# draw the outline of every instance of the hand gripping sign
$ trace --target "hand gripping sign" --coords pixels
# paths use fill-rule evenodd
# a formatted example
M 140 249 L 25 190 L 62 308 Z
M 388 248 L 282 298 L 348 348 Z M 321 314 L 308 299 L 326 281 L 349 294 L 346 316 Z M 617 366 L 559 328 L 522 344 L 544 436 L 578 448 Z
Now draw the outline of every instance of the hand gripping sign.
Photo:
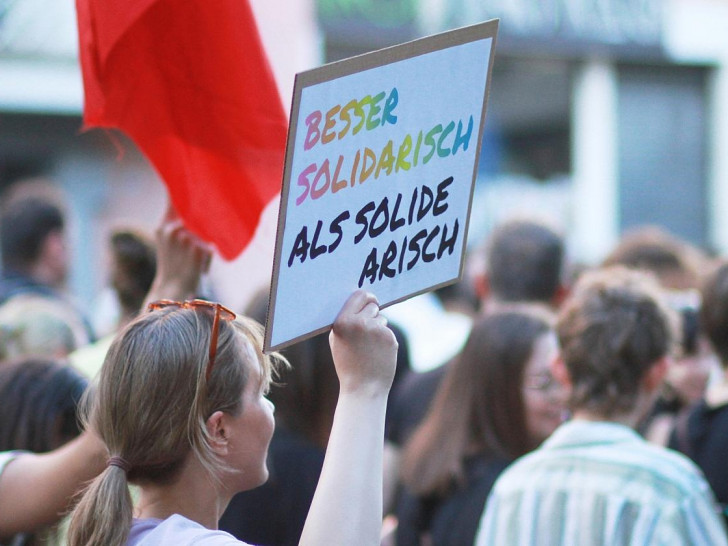
M 346 298 L 359 287 L 375 293 L 382 307 L 457 281 L 462 273 L 467 230 L 484 123 L 498 22 L 494 20 L 327 65 L 296 76 L 286 156 L 265 345 L 267 350 L 278 349 L 329 328 Z

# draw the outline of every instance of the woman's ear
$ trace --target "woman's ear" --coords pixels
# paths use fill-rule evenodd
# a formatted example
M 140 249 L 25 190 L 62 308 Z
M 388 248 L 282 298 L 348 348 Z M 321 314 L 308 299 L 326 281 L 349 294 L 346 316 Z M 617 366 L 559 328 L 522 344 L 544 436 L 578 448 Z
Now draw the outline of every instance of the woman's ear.
M 221 411 L 216 411 L 207 419 L 206 424 L 207 429 L 213 448 L 218 455 L 223 455 L 227 454 L 229 447 L 229 443 L 225 428 L 225 414 Z

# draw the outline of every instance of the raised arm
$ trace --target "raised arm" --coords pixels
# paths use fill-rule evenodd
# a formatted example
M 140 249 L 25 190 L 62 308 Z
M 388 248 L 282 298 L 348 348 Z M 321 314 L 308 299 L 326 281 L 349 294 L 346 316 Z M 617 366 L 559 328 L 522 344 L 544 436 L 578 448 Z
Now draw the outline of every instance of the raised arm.
M 209 268 L 212 252 L 209 246 L 185 228 L 182 222 L 171 208 L 156 232 L 157 258 L 157 270 L 154 281 L 145 302 L 145 306 L 152 301 L 163 299 L 183 300 L 193 298 L 198 288 L 201 275 Z
M 375 546 L 379 544 L 382 516 L 382 462 L 384 421 L 387 397 L 395 371 L 397 343 L 393 333 L 386 326 L 386 319 L 379 314 L 379 308 L 374 296 L 358 290 L 349 299 L 337 318 L 330 336 L 330 344 L 340 383 L 340 393 L 322 472 L 300 541 L 301 546 L 339 545 L 354 546 Z
M 23 453 L 6 466 L 0 477 L 0 538 L 7 537 L 19 532 L 32 532 L 39 528 L 56 522 L 69 508 L 75 494 L 84 486 L 87 481 L 95 477 L 104 467 L 107 456 L 105 448 L 100 440 L 88 432 L 84 432 L 79 437 L 54 451 L 44 454 Z

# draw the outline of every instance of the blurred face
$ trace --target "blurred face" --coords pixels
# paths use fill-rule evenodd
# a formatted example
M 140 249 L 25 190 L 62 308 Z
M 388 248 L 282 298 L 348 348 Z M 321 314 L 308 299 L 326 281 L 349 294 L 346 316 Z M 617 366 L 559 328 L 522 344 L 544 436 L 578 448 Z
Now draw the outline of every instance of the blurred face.
M 260 368 L 256 364 L 251 371 L 247 384 L 242 395 L 242 411 L 236 416 L 228 416 L 228 421 L 226 425 L 230 448 L 227 460 L 232 467 L 241 472 L 237 475 L 241 481 L 237 483 L 236 490 L 248 490 L 264 484 L 268 477 L 268 471 L 266 463 L 268 449 L 274 430 L 274 406 L 265 396 L 264 390 L 266 386 L 262 383 L 262 376 Z M 254 357 L 247 362 L 256 362 Z
M 565 390 L 553 377 L 550 370 L 550 365 L 557 356 L 558 352 L 557 336 L 552 332 L 548 332 L 539 337 L 534 344 L 533 351 L 524 371 L 524 379 L 522 387 L 527 430 L 532 439 L 539 444 L 548 437 L 559 425 L 563 420 L 565 409 L 566 394 Z
M 702 397 L 705 391 L 709 377 L 713 367 L 718 365 L 707 340 L 701 336 L 698 340 L 697 353 L 671 359 L 670 364 L 665 380 L 674 390 L 684 404 L 689 404 L 698 400 Z

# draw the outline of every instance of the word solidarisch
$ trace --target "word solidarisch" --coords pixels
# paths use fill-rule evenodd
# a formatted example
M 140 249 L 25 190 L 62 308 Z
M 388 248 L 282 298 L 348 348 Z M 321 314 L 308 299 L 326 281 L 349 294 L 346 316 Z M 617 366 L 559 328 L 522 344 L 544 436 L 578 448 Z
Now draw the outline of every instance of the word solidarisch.
M 457 154 L 459 150 L 467 151 L 471 140 L 474 122 L 472 114 L 465 123 L 461 120 L 439 123 L 428 129 L 407 134 L 396 142 L 391 138 L 378 150 L 366 146 L 356 150 L 350 158 L 341 153 L 334 159 L 326 158 L 321 163 L 311 162 L 297 176 L 297 185 L 300 189 L 295 201 L 298 207 L 308 198 L 316 201 L 328 192 L 335 193 L 345 188 L 361 184 L 371 177 L 378 179 L 382 174 L 389 176 L 427 163 L 435 157 L 443 158 Z M 368 95 L 361 99 L 349 101 L 346 105 L 335 105 L 324 114 L 316 109 L 305 118 L 307 129 L 303 148 L 306 152 L 318 145 L 323 146 L 350 135 L 355 135 L 363 130 L 371 131 L 384 126 L 397 124 L 399 118 L 394 112 L 400 99 L 396 86 L 388 94 L 381 92 L 373 97 Z
M 365 260 L 357 285 L 361 288 L 367 279 L 370 285 L 386 277 L 391 278 L 413 268 L 421 261 L 426 263 L 441 259 L 446 251 L 449 256 L 454 252 L 459 232 L 459 223 L 456 217 L 451 229 L 446 223 L 429 228 L 424 228 L 412 235 L 406 235 L 400 240 L 391 240 L 381 255 L 377 246 L 373 248 Z M 403 207 L 404 196 L 401 192 L 391 201 L 385 196 L 378 204 L 371 200 L 354 215 L 354 225 L 359 227 L 352 240 L 355 246 L 367 238 L 374 239 L 387 232 L 393 233 L 402 228 L 421 222 L 429 216 L 438 217 L 448 209 L 447 198 L 449 194 L 447 189 L 453 181 L 452 176 L 439 183 L 435 191 L 425 185 L 415 187 L 409 199 L 409 203 Z M 290 269 L 296 261 L 303 264 L 307 259 L 314 260 L 320 256 L 333 253 L 342 243 L 346 226 L 351 224 L 352 214 L 346 209 L 329 223 L 328 234 L 322 232 L 324 221 L 318 220 L 310 239 L 308 226 L 303 226 L 296 237 L 287 264 Z

